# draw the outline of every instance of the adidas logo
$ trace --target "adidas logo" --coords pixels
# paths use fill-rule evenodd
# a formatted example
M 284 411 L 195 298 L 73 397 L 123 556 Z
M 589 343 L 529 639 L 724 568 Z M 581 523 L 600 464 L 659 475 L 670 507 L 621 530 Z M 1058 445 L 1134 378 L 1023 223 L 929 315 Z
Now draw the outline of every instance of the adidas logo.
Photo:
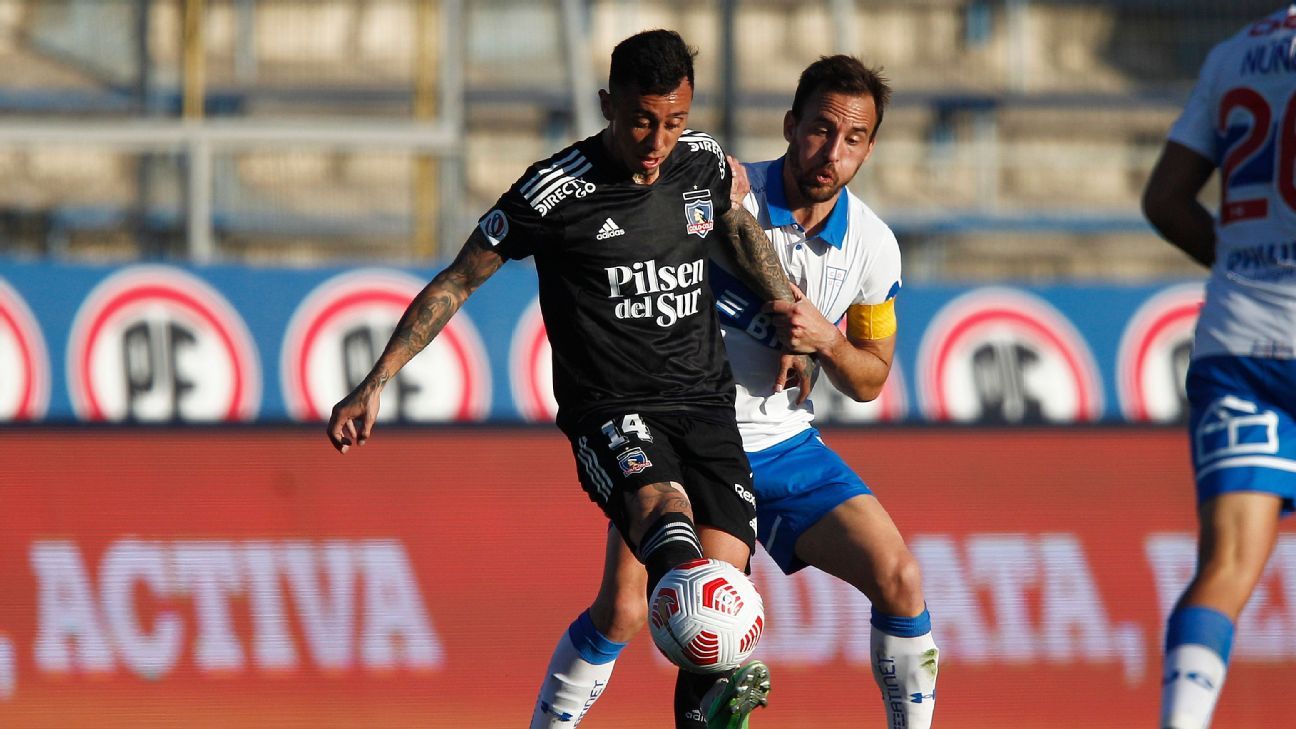
M 621 228 L 609 217 L 605 221 L 600 230 L 596 236 L 596 240 L 605 240 L 614 237 L 624 235 L 625 231 Z

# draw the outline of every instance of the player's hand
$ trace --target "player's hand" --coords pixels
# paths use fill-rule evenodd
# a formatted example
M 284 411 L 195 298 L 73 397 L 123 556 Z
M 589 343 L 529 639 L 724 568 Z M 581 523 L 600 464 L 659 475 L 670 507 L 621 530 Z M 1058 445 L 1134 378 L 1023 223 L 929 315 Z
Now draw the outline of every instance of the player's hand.
M 773 314 L 774 327 L 782 345 L 793 353 L 804 354 L 827 353 L 843 337 L 837 327 L 827 320 L 812 302 L 805 298 L 799 288 L 792 284 L 794 302 L 778 301 L 769 302 L 764 307 L 765 312 Z
M 750 184 L 744 167 L 736 158 L 731 155 L 726 155 L 726 161 L 730 168 L 732 176 L 732 180 L 730 196 L 731 203 L 736 206 L 741 206 L 743 200 L 750 191 Z
M 345 454 L 352 445 L 364 445 L 368 439 L 378 415 L 382 385 L 367 379 L 334 406 L 328 423 L 326 432 L 333 446 L 341 453 Z
M 803 354 L 784 353 L 781 357 L 778 376 L 774 386 L 774 392 L 778 393 L 788 388 L 796 387 L 800 390 L 793 404 L 799 405 L 805 402 L 809 397 L 813 381 L 815 362 L 809 355 Z

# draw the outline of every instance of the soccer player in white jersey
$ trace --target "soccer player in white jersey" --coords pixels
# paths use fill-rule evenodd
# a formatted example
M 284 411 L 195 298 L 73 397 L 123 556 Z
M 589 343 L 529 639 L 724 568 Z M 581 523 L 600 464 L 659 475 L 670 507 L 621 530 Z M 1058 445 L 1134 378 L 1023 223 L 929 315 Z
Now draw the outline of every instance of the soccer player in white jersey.
M 823 57 L 804 70 L 783 127 L 788 146 L 783 158 L 747 166 L 751 192 L 742 199 L 775 245 L 785 271 L 804 295 L 796 303 L 778 302 L 762 308 L 758 297 L 725 262 L 713 259 L 712 283 L 737 386 L 737 420 L 753 471 L 758 513 L 758 538 L 781 569 L 789 574 L 811 564 L 859 588 L 872 601 L 871 660 L 888 727 L 925 729 L 932 724 L 938 657 L 923 596 L 919 568 L 886 510 L 837 454 L 826 446 L 813 426 L 808 383 L 784 383 L 780 373 L 780 343 L 813 356 L 839 390 L 860 401 L 878 397 L 893 360 L 896 331 L 893 303 L 900 286 L 900 253 L 892 231 L 846 186 L 871 153 L 890 91 L 883 77 L 850 56 Z M 613 529 L 609 534 L 605 572 L 597 598 L 560 639 L 538 697 L 531 729 L 556 729 L 576 726 L 608 684 L 617 654 L 645 623 L 644 572 Z M 713 723 L 723 692 L 698 708 L 712 727 L 746 726 L 746 722 Z M 834 324 L 845 317 L 846 335 Z
M 1296 5 L 1259 20 L 1213 49 L 1147 183 L 1142 205 L 1148 218 L 1165 238 L 1210 270 L 1187 378 L 1192 453 L 1200 528 L 1197 572 L 1169 616 L 1165 639 L 1161 726 L 1174 729 L 1200 729 L 1208 727 L 1225 678 L 1235 623 L 1259 579 L 1275 543 L 1280 517 L 1292 510 L 1296 487 L 1296 142 L 1296 9 Z M 1215 219 L 1196 198 L 1216 168 L 1220 171 L 1221 202 Z

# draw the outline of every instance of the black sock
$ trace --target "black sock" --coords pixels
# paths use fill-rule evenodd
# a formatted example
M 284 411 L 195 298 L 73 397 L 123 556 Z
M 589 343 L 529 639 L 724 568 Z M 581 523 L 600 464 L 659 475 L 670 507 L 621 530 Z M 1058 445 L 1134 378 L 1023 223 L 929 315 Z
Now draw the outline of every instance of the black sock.
M 704 712 L 708 707 L 701 707 L 702 697 L 724 674 L 697 674 L 680 669 L 678 672 L 674 696 L 675 722 L 676 729 L 706 729 L 707 725 Z
M 665 573 L 679 565 L 702 557 L 701 545 L 692 520 L 683 513 L 670 512 L 663 515 L 647 529 L 639 546 L 638 558 L 646 567 L 648 574 L 648 596 L 651 597 L 653 590 Z

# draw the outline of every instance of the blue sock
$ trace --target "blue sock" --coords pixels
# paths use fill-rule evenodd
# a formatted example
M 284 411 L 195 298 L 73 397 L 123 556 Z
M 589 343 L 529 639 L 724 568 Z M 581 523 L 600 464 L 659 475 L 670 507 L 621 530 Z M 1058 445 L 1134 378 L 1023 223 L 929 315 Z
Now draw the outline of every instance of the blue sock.
M 1220 656 L 1224 663 L 1228 663 L 1231 651 L 1234 629 L 1232 621 L 1222 613 L 1211 608 L 1196 606 L 1183 606 L 1174 610 L 1168 619 L 1165 640 L 1165 648 L 1167 652 L 1181 645 L 1188 644 L 1197 644 L 1208 648 Z
M 593 665 L 602 665 L 616 660 L 627 644 L 610 640 L 598 631 L 591 618 L 587 609 L 569 626 L 568 637 L 582 659 Z
M 1234 631 L 1232 621 L 1220 611 L 1201 606 L 1185 605 L 1174 609 L 1167 622 L 1163 668 L 1161 726 L 1201 727 L 1209 725 L 1226 676 Z
M 906 638 L 917 637 L 931 632 L 931 621 L 929 611 L 925 608 L 919 615 L 912 617 L 902 617 L 885 614 L 873 608 L 871 612 L 871 624 L 880 631 L 888 635 Z

